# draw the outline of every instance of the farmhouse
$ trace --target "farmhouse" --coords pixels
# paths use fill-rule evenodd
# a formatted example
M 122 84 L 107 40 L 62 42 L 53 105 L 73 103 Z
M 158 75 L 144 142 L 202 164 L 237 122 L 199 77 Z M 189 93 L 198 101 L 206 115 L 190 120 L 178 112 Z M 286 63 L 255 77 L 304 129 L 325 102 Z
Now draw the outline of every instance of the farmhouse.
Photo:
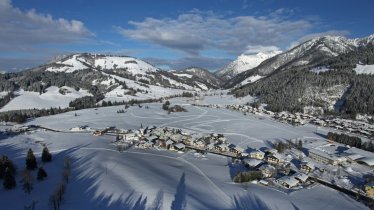
M 264 159 L 265 155 L 265 153 L 259 150 L 255 150 L 255 151 L 250 152 L 249 156 L 252 158 L 261 160 Z
M 185 145 L 182 143 L 178 143 L 174 144 L 172 148 L 174 148 L 171 150 L 179 151 L 183 151 L 185 149 Z
M 313 171 L 315 167 L 313 163 L 311 162 L 303 162 L 302 164 L 301 162 L 300 169 L 301 171 L 305 173 L 309 173 Z
M 269 154 L 271 155 L 267 156 L 267 161 L 272 164 L 278 164 L 284 162 L 284 158 L 278 153 L 272 153 L 274 154 Z
M 293 177 L 301 183 L 304 183 L 308 180 L 309 176 L 305 174 L 301 173 L 297 173 L 292 176 Z
M 246 167 L 255 168 L 259 166 L 263 163 L 263 161 L 256 159 L 246 158 L 242 160 L 243 163 Z
M 299 182 L 298 180 L 293 177 L 285 176 L 283 178 L 282 176 L 279 180 L 278 178 L 278 182 L 282 185 L 287 188 L 291 188 L 297 186 Z

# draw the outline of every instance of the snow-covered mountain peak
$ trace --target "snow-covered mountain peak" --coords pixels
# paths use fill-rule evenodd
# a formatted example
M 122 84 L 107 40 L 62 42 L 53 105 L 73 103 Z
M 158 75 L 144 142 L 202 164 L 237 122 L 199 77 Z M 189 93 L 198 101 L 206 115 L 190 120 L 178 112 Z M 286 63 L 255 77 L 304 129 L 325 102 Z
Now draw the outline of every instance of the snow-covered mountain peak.
M 153 72 L 157 71 L 157 68 L 150 64 L 142 60 L 131 57 L 123 56 L 119 56 L 107 55 L 95 54 L 82 53 L 78 54 L 74 54 L 64 57 L 49 64 L 49 66 L 45 71 L 60 72 L 71 73 L 80 70 L 90 69 L 103 70 L 124 70 L 133 75 L 139 74 L 143 75 L 148 72 Z
M 216 75 L 221 77 L 224 78 L 229 79 L 237 75 L 238 74 L 248 70 L 256 67 L 263 61 L 280 53 L 282 52 L 277 50 L 273 50 L 271 51 L 259 52 L 255 54 L 241 54 L 237 59 L 230 63 L 222 69 L 216 72 Z

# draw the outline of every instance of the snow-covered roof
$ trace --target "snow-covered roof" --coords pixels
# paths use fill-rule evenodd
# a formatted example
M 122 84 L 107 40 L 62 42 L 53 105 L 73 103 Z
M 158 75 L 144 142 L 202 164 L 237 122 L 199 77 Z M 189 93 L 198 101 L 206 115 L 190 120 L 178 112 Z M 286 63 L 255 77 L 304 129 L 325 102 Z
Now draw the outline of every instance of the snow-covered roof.
M 275 158 L 279 160 L 282 160 L 283 158 L 284 157 L 280 154 L 278 153 L 274 153 L 271 155 L 270 156 Z
M 285 183 L 291 187 L 292 187 L 296 186 L 299 182 L 298 180 L 293 177 L 285 176 L 283 177 L 282 177 L 279 179 L 277 179 L 281 182 Z
M 176 143 L 178 144 L 174 144 L 174 148 L 175 147 L 178 149 L 184 149 L 185 147 L 186 146 L 182 143 Z
M 166 141 L 166 145 L 172 145 L 174 142 L 173 141 L 169 139 L 169 140 Z
M 374 158 L 365 157 L 365 158 L 358 159 L 357 162 L 360 162 L 365 164 L 369 166 L 374 166 Z
M 247 164 L 252 167 L 255 167 L 262 163 L 263 161 L 257 159 L 253 159 L 247 158 L 242 161 L 246 164 Z
M 315 165 L 314 167 L 314 163 L 310 162 L 306 162 L 302 163 L 302 164 L 312 169 L 314 169 Z
M 303 173 L 297 173 L 292 176 L 297 179 L 298 179 L 303 182 L 305 182 L 309 177 L 309 176 Z
M 351 160 L 357 160 L 361 158 L 364 158 L 364 156 L 360 154 L 358 154 L 352 153 L 354 154 L 350 154 L 345 157 Z
M 336 156 L 332 155 L 320 150 L 316 149 L 310 149 L 309 151 L 310 155 L 311 153 L 325 158 L 330 160 L 337 161 L 339 160 Z

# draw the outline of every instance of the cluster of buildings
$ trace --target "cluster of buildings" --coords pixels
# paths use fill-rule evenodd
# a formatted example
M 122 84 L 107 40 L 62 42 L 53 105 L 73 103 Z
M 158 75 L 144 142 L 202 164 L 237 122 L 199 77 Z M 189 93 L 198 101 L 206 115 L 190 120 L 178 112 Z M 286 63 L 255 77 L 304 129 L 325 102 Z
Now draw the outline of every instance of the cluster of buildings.
M 313 182 L 309 178 L 325 179 L 322 174 L 331 167 L 336 167 L 345 166 L 353 163 L 366 166 L 370 170 L 374 170 L 374 159 L 364 154 L 356 153 L 349 148 L 344 145 L 328 141 L 315 140 L 315 144 L 310 140 L 304 142 L 304 152 L 298 150 L 294 148 L 286 149 L 283 153 L 279 153 L 276 149 L 268 148 L 255 149 L 245 148 L 229 143 L 224 135 L 215 133 L 203 135 L 194 133 L 192 134 L 181 129 L 162 127 L 149 127 L 136 130 L 120 130 L 112 127 L 108 127 L 100 132 L 100 135 L 106 133 L 116 133 L 117 136 L 116 145 L 129 145 L 141 149 L 164 149 L 172 151 L 182 152 L 189 150 L 194 150 L 204 153 L 212 153 L 237 159 L 251 170 L 260 171 L 263 177 L 260 183 L 267 185 L 282 187 L 288 189 L 297 189 L 300 187 L 309 185 Z M 365 192 L 368 196 L 374 196 L 374 183 L 367 181 L 358 188 Z M 332 180 L 325 180 L 332 183 Z M 304 158 L 299 158 L 303 155 Z
M 293 114 L 288 112 L 274 112 L 267 110 L 262 107 L 257 108 L 247 105 L 240 105 L 237 104 L 233 105 L 227 105 L 226 108 L 232 110 L 239 111 L 245 114 L 249 113 L 257 115 L 265 114 L 277 120 L 295 125 L 303 125 L 307 123 L 318 125 L 316 126 L 330 127 L 334 129 L 338 129 L 350 133 L 358 134 L 369 138 L 374 138 L 374 125 L 372 124 L 361 121 L 345 119 L 338 118 L 328 119 L 321 118 L 307 114 L 301 113 L 297 113 Z M 222 106 L 217 104 L 212 104 L 210 105 L 205 105 L 206 107 L 213 108 L 222 108 Z
M 316 118 L 312 120 L 311 119 L 310 123 L 321 126 L 328 127 L 332 127 L 330 128 L 341 130 L 350 133 L 358 134 L 364 136 L 368 138 L 373 138 L 374 136 L 374 125 L 365 122 L 352 120 L 336 118 L 334 119 L 320 119 Z

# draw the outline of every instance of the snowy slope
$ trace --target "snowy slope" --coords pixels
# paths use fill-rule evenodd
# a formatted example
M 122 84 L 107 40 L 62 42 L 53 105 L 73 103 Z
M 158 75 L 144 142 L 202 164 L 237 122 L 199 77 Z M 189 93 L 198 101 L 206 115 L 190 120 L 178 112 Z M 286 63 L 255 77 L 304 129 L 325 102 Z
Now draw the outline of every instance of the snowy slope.
M 104 56 L 106 57 L 96 58 L 95 61 L 94 65 L 96 68 L 105 69 L 125 69 L 130 73 L 134 75 L 140 74 L 145 75 L 147 71 L 148 72 L 156 72 L 157 68 L 141 60 L 129 57 L 122 57 L 108 56 Z
M 20 90 L 20 91 L 14 93 L 17 97 L 12 100 L 2 108 L 1 107 L 0 112 L 13 110 L 30 109 L 36 108 L 39 109 L 57 107 L 65 108 L 69 106 L 69 102 L 77 98 L 88 96 L 92 95 L 85 90 L 76 91 L 72 88 L 68 87 L 61 87 L 68 91 L 65 95 L 61 94 L 58 87 L 53 86 L 48 88 L 46 93 L 40 94 L 36 92 L 32 92 Z
M 250 83 L 256 82 L 256 81 L 261 79 L 264 77 L 259 75 L 253 75 L 255 76 L 251 76 L 242 81 L 239 86 L 240 86 Z
M 358 74 L 363 74 L 374 75 L 374 65 L 363 65 L 357 64 L 356 68 L 353 70 Z
M 270 51 L 260 52 L 256 54 L 252 54 L 248 55 L 244 54 L 240 55 L 237 59 L 233 61 L 223 68 L 215 73 L 218 76 L 222 78 L 229 79 L 243 72 L 256 67 L 262 62 L 267 59 L 272 57 L 282 52 L 278 51 L 274 50 L 275 51 Z
M 317 64 L 322 61 L 342 54 L 350 52 L 356 49 L 360 46 L 364 46 L 370 43 L 373 43 L 373 36 L 368 37 L 359 39 L 348 39 L 344 37 L 338 36 L 324 36 L 315 38 L 300 44 L 289 50 L 283 53 L 279 54 L 264 61 L 258 66 L 249 71 L 242 72 L 233 78 L 224 85 L 227 87 L 232 87 L 240 83 L 244 80 L 249 77 L 257 74 L 262 76 L 266 76 L 276 71 L 281 71 L 293 68 L 299 66 L 312 65 Z
M 46 69 L 46 71 L 57 72 L 62 72 L 71 73 L 75 71 L 82 70 L 90 68 L 82 62 L 79 58 L 79 54 L 77 54 L 63 61 L 58 61 L 51 65 L 54 65 Z
M 133 58 L 132 57 L 116 56 L 89 54 L 83 53 L 85 54 L 75 54 L 67 57 L 61 60 L 49 64 L 53 66 L 47 68 L 46 71 L 59 72 L 71 73 L 75 71 L 93 68 L 101 70 L 122 69 L 126 71 L 131 74 L 135 75 L 139 74 L 143 75 L 149 72 L 156 72 L 157 68 L 139 59 Z

